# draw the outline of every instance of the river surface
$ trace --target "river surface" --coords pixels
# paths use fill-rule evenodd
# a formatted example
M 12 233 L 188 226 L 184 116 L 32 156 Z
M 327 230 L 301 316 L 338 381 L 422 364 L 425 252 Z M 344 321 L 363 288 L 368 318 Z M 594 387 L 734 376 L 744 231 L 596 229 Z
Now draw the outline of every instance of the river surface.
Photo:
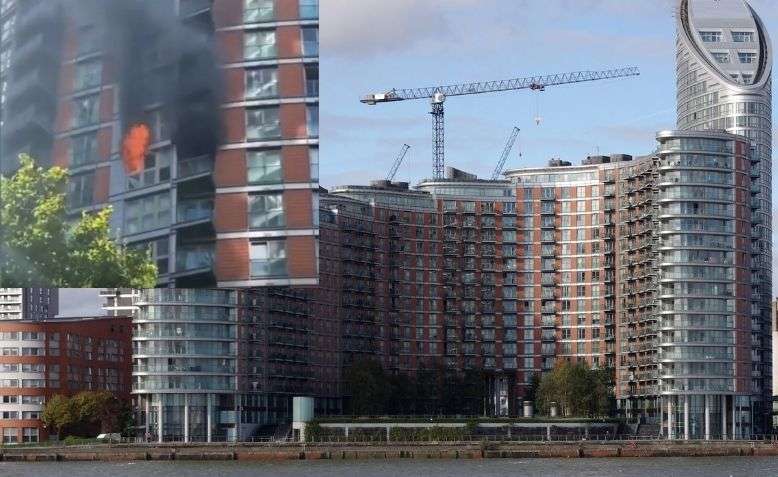
M 20 463 L 0 462 L 0 477 L 221 477 L 225 476 L 248 477 L 266 476 L 295 477 L 385 477 L 393 476 L 436 477 L 457 477 L 548 476 L 605 477 L 609 476 L 630 477 L 699 477 L 778 476 L 778 457 L 716 457 L 708 458 L 530 459 L 444 460 L 373 460 L 351 461 L 293 461 L 264 463 L 246 462 L 142 462 L 122 463 L 88 462 Z

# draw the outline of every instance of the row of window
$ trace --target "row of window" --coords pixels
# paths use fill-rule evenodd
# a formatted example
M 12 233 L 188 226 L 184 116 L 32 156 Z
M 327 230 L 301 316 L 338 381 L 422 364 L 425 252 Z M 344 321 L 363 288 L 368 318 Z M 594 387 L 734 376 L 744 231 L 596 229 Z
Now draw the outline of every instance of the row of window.
M 755 40 L 755 32 L 751 31 L 732 31 L 731 36 L 732 42 L 739 43 L 753 43 Z M 722 31 L 700 31 L 699 33 L 703 42 L 714 43 L 719 43 L 724 41 L 724 35 Z
M 244 35 L 244 60 L 251 61 L 278 58 L 277 34 L 275 29 L 247 31 Z M 301 54 L 305 57 L 317 57 L 319 54 L 319 31 L 317 26 L 301 27 Z
M 244 23 L 266 22 L 274 20 L 276 11 L 276 0 L 245 0 L 244 5 Z M 319 0 L 299 0 L 298 6 L 299 8 L 299 18 L 303 20 L 313 19 L 317 19 L 319 14 Z
M 737 54 L 739 62 L 742 64 L 749 64 L 757 62 L 757 53 L 751 52 L 738 52 Z M 729 52 L 712 52 L 711 54 L 717 62 L 723 64 L 727 64 L 731 63 L 731 56 Z

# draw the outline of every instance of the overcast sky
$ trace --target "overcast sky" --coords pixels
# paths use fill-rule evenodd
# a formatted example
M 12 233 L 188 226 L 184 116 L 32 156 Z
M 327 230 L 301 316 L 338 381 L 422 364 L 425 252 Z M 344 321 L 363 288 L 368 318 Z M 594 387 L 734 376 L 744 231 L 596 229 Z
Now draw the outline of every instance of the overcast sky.
M 446 101 L 446 163 L 488 178 L 514 125 L 522 130 L 506 168 L 544 165 L 551 156 L 578 163 L 593 152 L 643 154 L 653 151 L 655 131 L 675 127 L 675 35 L 674 0 L 321 0 L 320 62 L 321 66 L 321 184 L 326 187 L 348 183 L 362 184 L 385 176 L 404 142 L 412 146 L 396 178 L 414 183 L 431 175 L 431 123 L 429 102 L 422 100 L 367 106 L 358 101 L 361 96 L 394 88 L 419 87 L 638 65 L 641 77 L 553 87 L 542 93 L 523 91 L 455 97 Z M 774 37 L 778 39 L 778 0 L 750 0 Z M 533 121 L 537 114 L 543 118 L 540 127 Z
M 102 301 L 99 296 L 99 289 L 87 288 L 77 289 L 79 288 L 61 288 L 59 291 L 59 316 L 65 317 L 84 316 L 103 316 L 105 313 L 101 308 Z

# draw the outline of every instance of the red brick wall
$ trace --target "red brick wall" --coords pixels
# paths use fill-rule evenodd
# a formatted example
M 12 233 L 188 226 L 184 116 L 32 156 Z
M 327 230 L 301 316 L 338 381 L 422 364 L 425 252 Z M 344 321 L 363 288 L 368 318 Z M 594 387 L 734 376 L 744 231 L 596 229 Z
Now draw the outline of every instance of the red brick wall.
M 110 167 L 100 167 L 95 170 L 93 197 L 93 204 L 102 204 L 108 202 L 109 195 L 110 173 Z
M 282 149 L 284 182 L 303 182 L 310 181 L 310 169 L 309 150 L 308 146 L 284 146 Z
M 315 238 L 311 236 L 301 236 L 299 237 L 288 237 L 286 241 L 287 243 L 287 256 L 288 270 L 290 278 L 302 278 L 316 276 Z
M 218 194 L 215 199 L 214 214 L 214 225 L 217 232 L 244 231 L 248 228 L 248 198 L 246 193 L 233 193 L 231 194 Z
M 246 280 L 249 276 L 249 240 L 244 238 L 239 239 L 226 239 L 218 240 L 216 244 L 216 260 L 215 273 L 218 281 L 223 281 Z
M 245 186 L 247 182 L 247 166 L 245 156 L 245 150 L 241 149 L 220 151 L 217 156 L 214 178 L 217 187 Z
M 281 123 L 282 135 L 283 139 L 290 139 L 307 138 L 306 109 L 305 104 L 285 104 L 280 107 L 279 115 Z
M 280 26 L 276 29 L 277 49 L 279 58 L 299 57 L 301 54 L 301 34 L 300 27 L 296 25 L 292 25 L 288 26 Z
M 300 189 L 296 190 L 288 190 L 284 191 L 283 196 L 287 227 L 291 229 L 308 228 L 312 227 L 312 191 L 309 189 Z

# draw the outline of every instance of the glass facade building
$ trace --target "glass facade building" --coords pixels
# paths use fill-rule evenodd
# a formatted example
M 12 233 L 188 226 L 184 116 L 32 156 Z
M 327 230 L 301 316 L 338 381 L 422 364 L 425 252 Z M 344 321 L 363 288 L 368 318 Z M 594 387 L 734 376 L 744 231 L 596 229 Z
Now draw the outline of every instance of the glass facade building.
M 754 398 L 749 411 L 760 424 L 769 422 L 772 393 L 771 366 L 770 304 L 772 293 L 772 221 L 771 182 L 772 143 L 772 45 L 765 24 L 746 0 L 679 0 L 677 20 L 677 70 L 678 130 L 723 130 L 747 137 L 753 150 L 751 176 L 752 180 L 751 263 L 751 339 L 753 357 L 750 388 Z

